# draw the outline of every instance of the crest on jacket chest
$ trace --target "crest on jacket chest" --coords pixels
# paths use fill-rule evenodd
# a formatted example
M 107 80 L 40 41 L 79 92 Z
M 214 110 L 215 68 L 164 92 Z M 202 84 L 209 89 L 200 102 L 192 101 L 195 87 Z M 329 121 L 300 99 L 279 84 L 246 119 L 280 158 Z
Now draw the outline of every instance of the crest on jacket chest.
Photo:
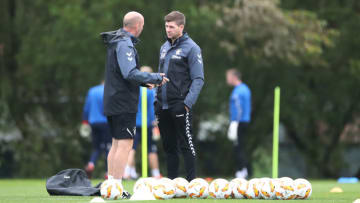
M 182 51 L 182 49 L 180 48 L 178 49 L 177 49 L 175 53 L 176 55 L 180 55 Z

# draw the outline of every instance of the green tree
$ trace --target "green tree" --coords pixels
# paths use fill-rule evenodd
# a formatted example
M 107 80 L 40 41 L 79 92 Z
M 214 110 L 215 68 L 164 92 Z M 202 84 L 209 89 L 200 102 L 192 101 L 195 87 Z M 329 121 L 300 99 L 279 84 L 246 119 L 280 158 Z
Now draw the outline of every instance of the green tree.
M 242 61 L 234 60 L 247 76 L 247 79 L 255 91 L 254 96 L 254 116 L 252 130 L 254 134 L 254 146 L 259 143 L 269 143 L 271 137 L 263 138 L 264 134 L 271 132 L 271 116 L 273 87 L 280 85 L 282 89 L 281 121 L 286 127 L 290 139 L 305 156 L 307 161 L 307 175 L 321 177 L 336 177 L 343 166 L 342 158 L 343 146 L 339 144 L 339 137 L 345 125 L 353 120 L 354 116 L 359 110 L 358 101 L 359 91 L 351 88 L 358 84 L 358 75 L 354 74 L 357 66 L 352 59 L 350 64 L 343 61 L 346 57 L 338 54 L 340 47 L 350 51 L 358 48 L 358 44 L 352 40 L 352 45 L 345 43 L 351 36 L 345 36 L 347 32 L 329 25 L 325 19 L 320 20 L 314 11 L 294 9 L 290 10 L 279 8 L 279 2 L 274 0 L 262 1 L 251 1 L 244 0 L 236 1 L 233 5 L 226 7 L 220 7 L 225 15 L 218 24 L 229 32 L 230 37 L 220 43 L 229 51 L 231 57 L 236 59 L 246 56 L 252 65 L 244 67 Z M 352 29 L 358 25 L 351 23 Z M 346 80 L 340 80 L 336 78 L 346 78 Z M 299 1 L 299 6 L 304 3 Z
M 315 177 L 334 177 L 343 166 L 341 159 L 344 145 L 339 142 L 339 136 L 345 126 L 359 114 L 359 91 L 357 87 L 360 79 L 360 58 L 357 51 L 360 46 L 358 35 L 359 26 L 358 1 L 322 0 L 317 1 L 303 0 L 284 1 L 266 0 L 247 0 L 227 1 L 203 0 L 199 1 L 181 0 L 129 1 L 97 1 L 81 0 L 70 2 L 63 0 L 54 1 L 38 0 L 29 1 L 3 0 L 0 4 L 0 65 L 1 69 L 0 128 L 0 176 L 17 176 L 40 177 L 51 175 L 63 168 L 82 167 L 90 149 L 89 142 L 78 136 L 77 128 L 80 121 L 84 96 L 89 87 L 98 84 L 103 77 L 106 49 L 99 36 L 101 32 L 118 29 L 122 24 L 122 16 L 130 10 L 137 10 L 145 16 L 145 26 L 138 49 L 141 65 L 149 65 L 156 70 L 158 65 L 159 49 L 165 38 L 163 17 L 172 10 L 181 10 L 187 17 L 186 31 L 202 49 L 205 68 L 205 85 L 195 108 L 194 125 L 196 134 L 200 122 L 214 118 L 226 118 L 228 109 L 228 97 L 232 89 L 225 84 L 225 70 L 235 66 L 244 74 L 244 81 L 250 85 L 253 93 L 253 119 L 249 133 L 252 138 L 248 144 L 249 148 L 255 149 L 252 158 L 257 169 L 269 168 L 268 157 L 271 151 L 272 112 L 273 104 L 273 88 L 277 85 L 282 86 L 281 122 L 286 126 L 288 138 L 306 157 L 308 174 Z M 231 175 L 235 164 L 229 163 L 219 169 L 218 164 L 223 162 L 224 156 L 232 157 L 232 143 L 224 141 L 226 129 L 213 132 L 211 140 L 199 141 L 199 172 L 205 175 Z M 28 167 L 29 163 L 36 163 L 37 167 Z M 17 138 L 10 141 L 3 137 Z M 221 121 L 225 126 L 227 121 Z

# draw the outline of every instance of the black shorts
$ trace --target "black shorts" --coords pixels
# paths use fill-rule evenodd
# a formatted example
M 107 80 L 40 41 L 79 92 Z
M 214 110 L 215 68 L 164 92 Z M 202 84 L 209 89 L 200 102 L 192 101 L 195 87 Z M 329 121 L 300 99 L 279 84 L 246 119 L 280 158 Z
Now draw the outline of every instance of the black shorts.
M 107 118 L 111 134 L 111 136 L 115 139 L 133 139 L 136 133 L 136 114 L 132 113 L 124 113 L 124 114 L 109 116 Z

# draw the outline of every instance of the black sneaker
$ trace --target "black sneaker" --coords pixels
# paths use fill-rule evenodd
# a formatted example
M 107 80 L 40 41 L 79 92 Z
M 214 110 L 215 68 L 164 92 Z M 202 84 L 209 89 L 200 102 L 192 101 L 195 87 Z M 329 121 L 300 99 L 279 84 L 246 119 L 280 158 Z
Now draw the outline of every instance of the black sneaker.
M 124 190 L 122 195 L 122 199 L 130 199 L 131 198 L 131 194 L 125 190 Z

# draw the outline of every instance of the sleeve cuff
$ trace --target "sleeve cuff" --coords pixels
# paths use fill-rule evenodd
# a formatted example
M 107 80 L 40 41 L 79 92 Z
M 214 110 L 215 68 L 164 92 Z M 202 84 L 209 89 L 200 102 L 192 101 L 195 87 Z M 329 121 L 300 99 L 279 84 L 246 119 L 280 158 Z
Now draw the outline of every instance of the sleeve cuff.
M 185 106 L 189 108 L 190 110 L 192 107 L 192 106 L 189 102 L 185 101 L 184 102 Z
M 157 75 L 157 79 L 159 81 L 157 81 L 159 85 L 162 81 L 163 79 L 163 78 L 160 74 L 160 73 L 155 74 Z

